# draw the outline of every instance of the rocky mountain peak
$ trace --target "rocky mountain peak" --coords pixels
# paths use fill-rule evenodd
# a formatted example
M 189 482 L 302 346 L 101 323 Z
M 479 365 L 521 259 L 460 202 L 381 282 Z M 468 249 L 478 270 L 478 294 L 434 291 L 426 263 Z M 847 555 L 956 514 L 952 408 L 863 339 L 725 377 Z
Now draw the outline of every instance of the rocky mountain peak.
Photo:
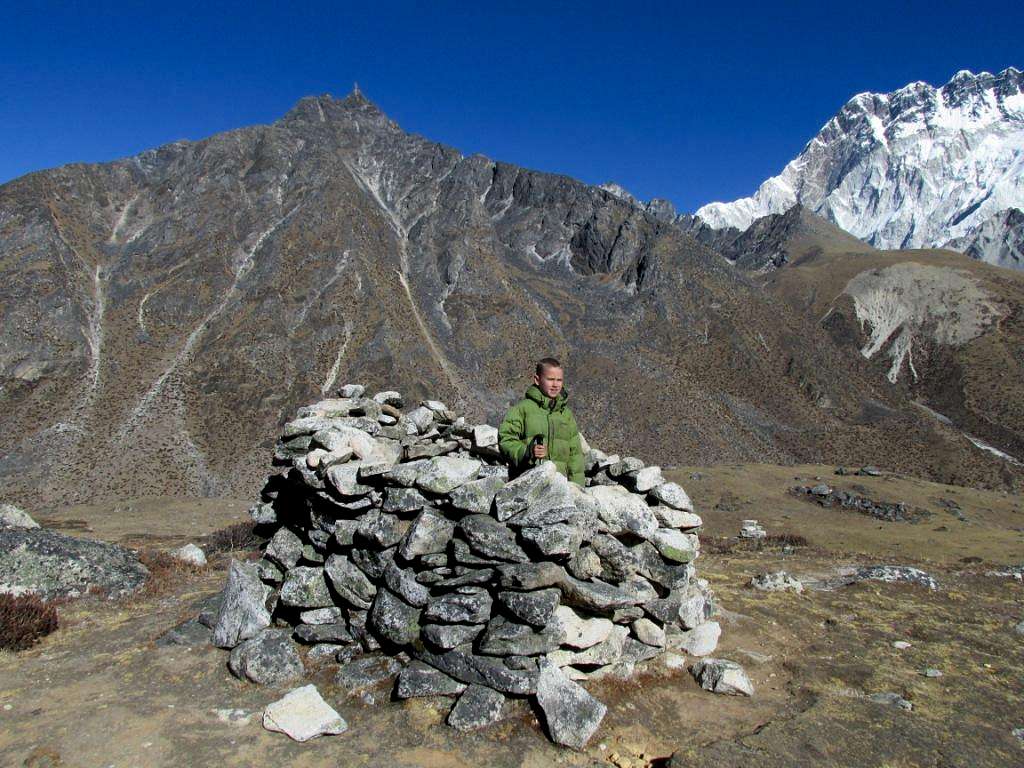
M 783 212 L 798 202 L 872 245 L 883 248 L 955 247 L 997 264 L 1008 240 L 1020 240 L 1020 231 L 1009 231 L 982 249 L 973 236 L 984 227 L 991 237 L 992 226 L 984 224 L 993 217 L 1005 221 L 1005 211 L 1024 205 L 1024 81 L 1020 70 L 1009 68 L 997 74 L 961 71 L 940 88 L 917 81 L 889 94 L 861 93 L 849 100 L 778 176 L 767 179 L 753 196 L 728 203 L 713 203 L 700 208 L 695 215 L 712 228 L 734 227 L 743 230 L 763 216 Z

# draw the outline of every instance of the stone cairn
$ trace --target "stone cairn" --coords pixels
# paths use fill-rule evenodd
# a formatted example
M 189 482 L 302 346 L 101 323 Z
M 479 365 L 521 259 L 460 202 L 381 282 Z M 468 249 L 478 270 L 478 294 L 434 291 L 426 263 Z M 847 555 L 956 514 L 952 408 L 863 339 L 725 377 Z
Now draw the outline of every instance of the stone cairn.
M 610 455 L 585 445 L 587 488 L 572 483 L 545 461 L 509 482 L 494 426 L 469 424 L 438 401 L 427 401 L 406 413 L 401 395 L 390 390 L 367 398 L 361 385 L 345 385 L 337 396 L 304 408 L 284 428 L 273 461 L 288 470 L 270 476 L 250 516 L 271 537 L 259 562 L 232 562 L 215 625 L 214 644 L 232 650 L 229 666 L 237 676 L 277 685 L 302 676 L 305 667 L 295 643 L 310 646 L 306 658 L 340 662 L 337 683 L 352 689 L 366 679 L 382 682 L 398 673 L 394 696 L 459 696 L 447 720 L 457 729 L 481 726 L 500 718 L 505 697 L 530 698 L 540 710 L 552 740 L 580 749 L 597 728 L 607 709 L 579 684 L 580 680 L 628 676 L 667 649 L 703 656 L 714 650 L 719 634 L 709 587 L 695 572 L 700 522 L 685 491 L 636 458 Z

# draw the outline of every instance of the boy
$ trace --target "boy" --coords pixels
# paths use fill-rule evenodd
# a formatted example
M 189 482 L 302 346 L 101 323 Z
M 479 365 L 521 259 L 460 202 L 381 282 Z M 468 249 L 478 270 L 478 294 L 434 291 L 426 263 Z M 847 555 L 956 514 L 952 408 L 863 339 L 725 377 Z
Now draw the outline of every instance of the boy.
M 567 394 L 564 390 L 564 370 L 555 358 L 545 357 L 537 363 L 532 385 L 527 390 L 524 398 L 508 411 L 499 429 L 499 447 L 510 468 L 510 478 L 545 460 L 553 461 L 560 472 L 573 482 L 581 486 L 585 485 L 584 464 L 578 427 L 571 410 L 566 406 Z

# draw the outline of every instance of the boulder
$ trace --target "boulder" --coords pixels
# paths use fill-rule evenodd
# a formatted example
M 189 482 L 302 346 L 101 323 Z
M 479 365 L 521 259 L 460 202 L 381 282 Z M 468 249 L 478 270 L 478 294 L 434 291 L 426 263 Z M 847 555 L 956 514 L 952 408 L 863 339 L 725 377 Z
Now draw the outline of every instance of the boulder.
M 398 550 L 398 555 L 407 561 L 424 555 L 445 553 L 455 529 L 454 523 L 442 515 L 428 509 L 421 512 L 407 532 Z
M 8 528 L 35 529 L 40 527 L 38 523 L 26 512 L 18 507 L 6 503 L 0 505 L 0 528 Z
M 293 681 L 303 676 L 304 668 L 300 657 L 294 644 L 290 638 L 290 631 L 285 629 L 265 629 L 235 647 L 231 652 L 228 665 L 231 672 L 237 677 L 262 685 L 278 685 Z
M 204 567 L 208 564 L 204 551 L 192 542 L 171 552 L 171 556 L 177 560 L 188 565 L 199 568 Z
M 130 594 L 142 586 L 148 576 L 148 570 L 139 562 L 135 553 L 116 544 L 64 535 L 46 528 L 0 527 L 0 592 L 14 595 L 34 594 L 46 599 L 61 597 L 79 597 L 91 589 L 99 590 L 114 598 Z
M 694 510 L 692 502 L 690 498 L 683 488 L 677 484 L 672 482 L 668 482 L 657 485 L 650 489 L 650 496 L 662 504 L 680 511 L 693 512 Z
M 475 459 L 470 459 L 447 456 L 438 456 L 431 459 L 416 477 L 416 486 L 421 489 L 432 493 L 445 494 L 476 478 L 478 472 L 481 466 L 481 462 Z
M 212 640 L 214 645 L 223 648 L 233 648 L 241 642 L 250 638 L 270 625 L 271 617 L 266 607 L 266 601 L 272 590 L 261 582 L 256 565 L 233 560 L 229 567 L 227 580 L 215 622 Z
M 631 493 L 621 486 L 593 486 L 586 489 L 586 493 L 598 502 L 598 517 L 608 533 L 615 535 L 631 534 L 644 539 L 649 538 L 658 528 L 658 522 L 651 509 L 643 499 Z
M 714 652 L 717 647 L 721 632 L 721 628 L 718 622 L 712 621 L 707 621 L 687 631 L 677 634 L 673 634 L 669 641 L 669 646 L 674 649 L 682 651 L 691 656 L 698 657 L 706 656 Z
M 568 679 L 557 666 L 543 661 L 538 675 L 536 699 L 543 714 L 550 737 L 557 743 L 579 750 L 584 748 L 599 726 L 607 710 L 606 706 L 590 695 L 582 686 Z
M 335 604 L 326 582 L 324 569 L 320 567 L 296 566 L 287 572 L 281 589 L 280 598 L 282 604 L 300 608 L 312 608 L 329 607 Z
M 467 731 L 478 729 L 494 723 L 501 719 L 505 698 L 502 694 L 488 687 L 474 684 L 467 687 L 451 710 L 447 719 L 447 723 L 456 730 Z
M 267 706 L 263 715 L 263 725 L 265 729 L 285 734 L 295 741 L 302 742 L 325 735 L 336 735 L 345 732 L 348 726 L 344 719 L 324 701 L 313 683 L 290 692 L 283 698 Z
M 468 512 L 482 514 L 489 514 L 492 508 L 496 494 L 504 486 L 505 482 L 500 476 L 492 475 L 468 482 L 456 488 L 449 493 L 449 503 L 457 509 Z
M 709 658 L 695 663 L 691 668 L 691 672 L 702 688 L 719 694 L 752 696 L 754 692 L 753 687 L 742 666 L 729 660 Z
M 457 530 L 465 539 L 474 553 L 487 558 L 523 563 L 528 562 L 529 558 L 518 544 L 514 532 L 504 525 L 488 515 L 475 514 L 464 517 L 457 526 Z

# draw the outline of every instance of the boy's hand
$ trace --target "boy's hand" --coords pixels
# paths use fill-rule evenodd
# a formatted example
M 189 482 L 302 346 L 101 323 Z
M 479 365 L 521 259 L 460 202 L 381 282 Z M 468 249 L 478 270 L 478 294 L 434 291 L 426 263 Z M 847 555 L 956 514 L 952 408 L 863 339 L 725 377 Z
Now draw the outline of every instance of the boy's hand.
M 534 458 L 541 459 L 546 458 L 547 454 L 547 450 L 546 446 L 541 444 L 533 445 L 533 454 Z

